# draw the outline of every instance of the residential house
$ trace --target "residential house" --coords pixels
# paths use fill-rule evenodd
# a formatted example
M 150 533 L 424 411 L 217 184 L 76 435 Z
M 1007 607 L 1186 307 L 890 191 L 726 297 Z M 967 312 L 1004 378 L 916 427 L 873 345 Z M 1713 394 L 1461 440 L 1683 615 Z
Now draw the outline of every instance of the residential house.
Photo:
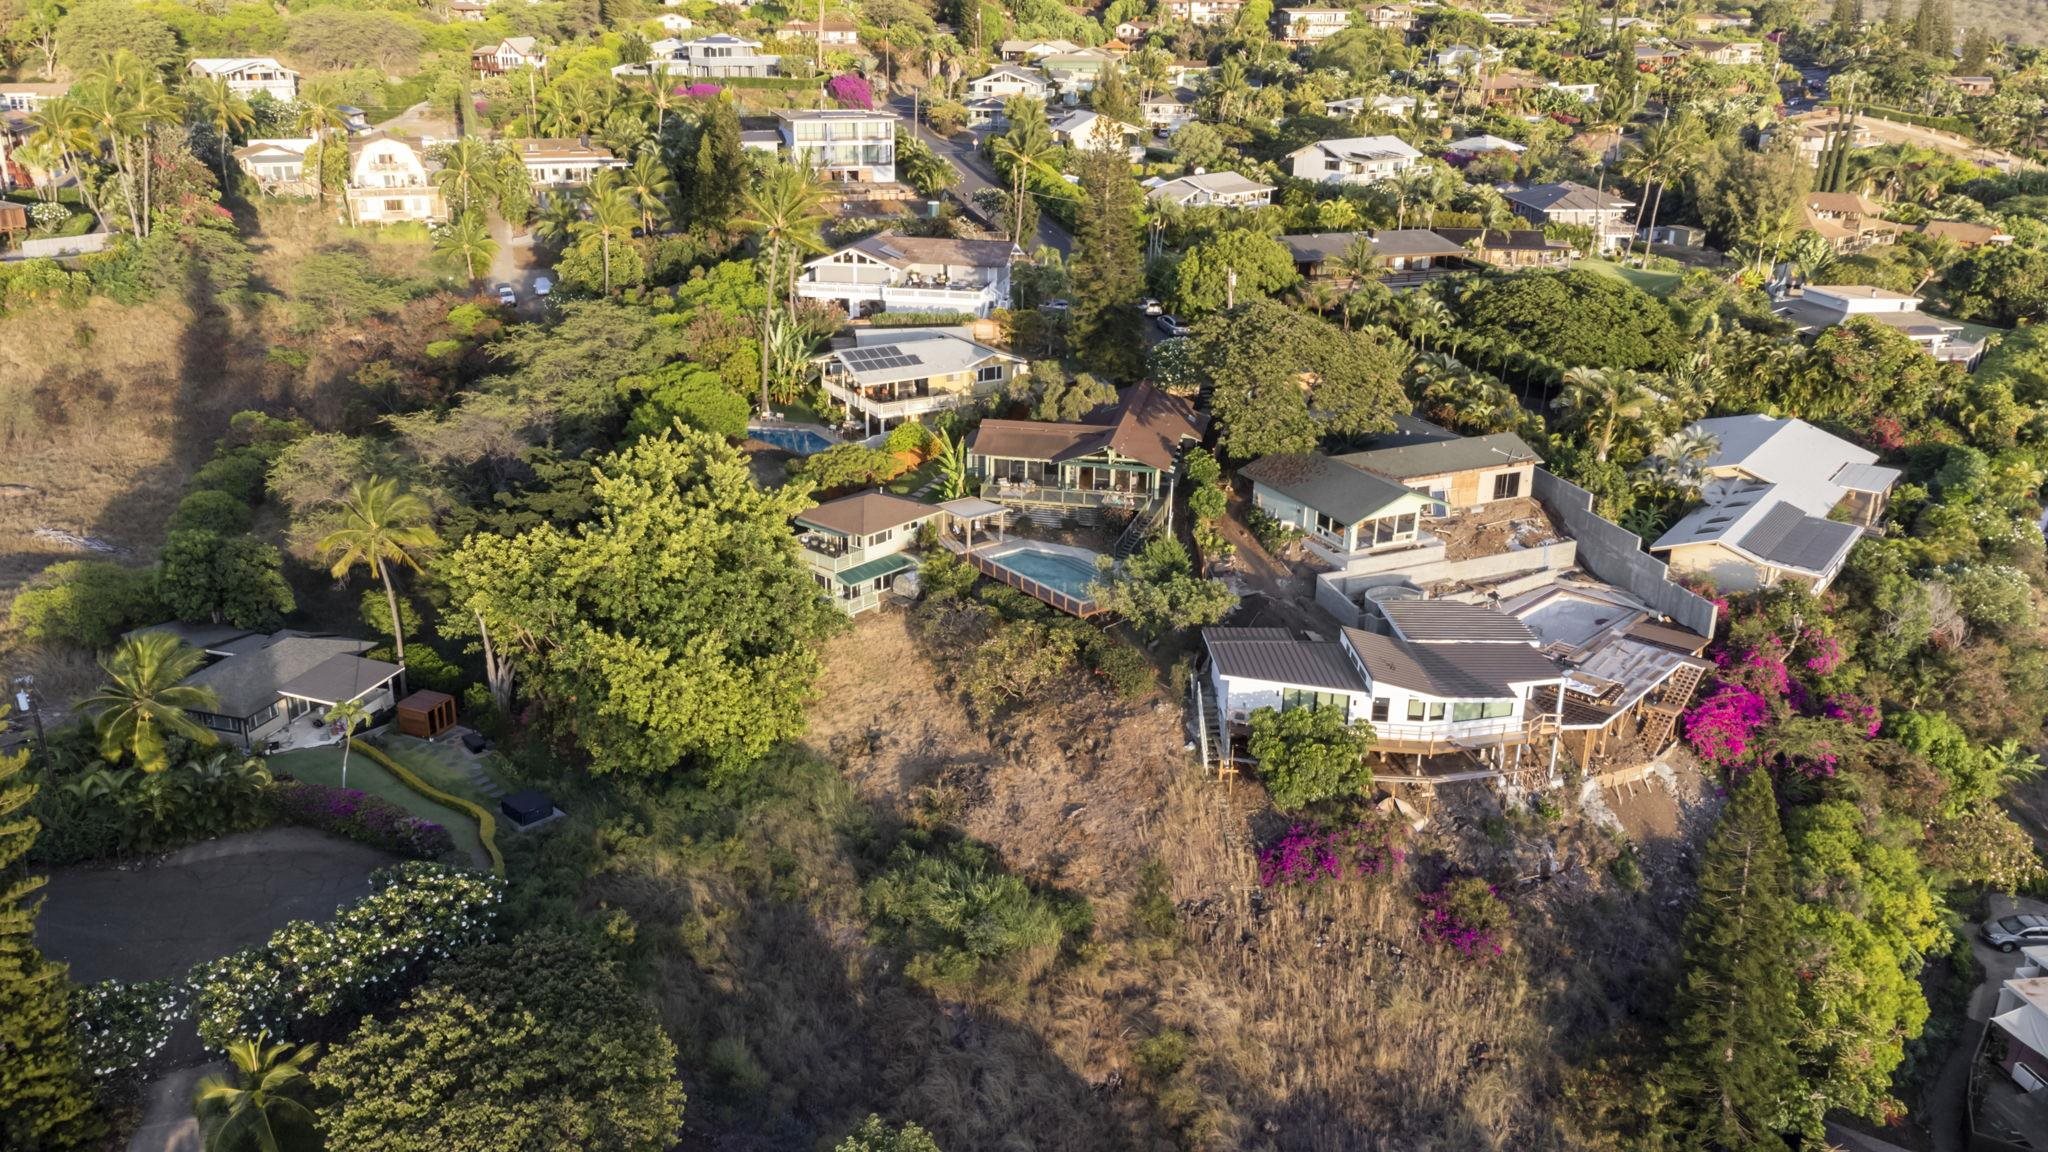
M 70 83 L 18 81 L 0 81 L 0 112 L 33 112 L 40 108 L 43 104 L 66 94 L 70 88 Z
M 869 236 L 804 265 L 795 285 L 800 298 L 835 302 L 857 318 L 891 310 L 968 313 L 981 317 L 1010 305 L 1010 268 L 1021 253 L 1009 240 L 965 240 L 917 237 L 888 232 Z
M 519 159 L 527 173 L 531 184 L 538 186 L 581 186 L 589 184 L 597 172 L 608 169 L 622 169 L 627 166 L 625 161 L 615 156 L 609 148 L 593 143 L 588 136 L 574 139 L 545 139 L 523 138 L 507 140 L 506 145 Z
M 438 222 L 446 219 L 447 213 L 441 190 L 431 182 L 423 145 L 417 138 L 403 138 L 378 130 L 349 140 L 351 163 L 346 195 L 351 218 L 358 223 L 385 223 L 401 221 Z
M 853 20 L 842 15 L 834 14 L 822 19 L 792 19 L 779 26 L 775 38 L 782 40 L 815 39 L 821 45 L 828 47 L 859 47 L 858 26 Z
M 472 66 L 475 71 L 488 75 L 494 75 L 525 68 L 540 70 L 545 69 L 548 58 L 533 36 L 518 36 L 504 39 L 492 45 L 485 45 L 472 51 Z
M 1749 28 L 1749 21 L 1746 17 L 1727 13 L 1697 13 L 1689 18 L 1695 32 L 1705 35 Z
M 1780 131 L 1789 130 L 1795 133 L 1795 148 L 1810 166 L 1817 166 L 1836 138 L 1838 132 L 1849 131 L 1851 149 L 1864 149 L 1877 146 L 1879 142 L 1868 126 L 1859 121 L 1851 125 L 1843 123 L 1833 112 L 1786 119 L 1783 124 L 1764 129 L 1758 137 L 1759 147 L 1771 147 Z
M 1105 507 L 1147 508 L 1168 495 L 1185 448 L 1200 443 L 1207 421 L 1186 401 L 1143 383 L 1126 388 L 1116 401 L 1071 422 L 990 419 L 982 421 L 967 441 L 969 473 L 982 482 L 981 497 L 1006 505 L 1091 509 Z
M 1264 207 L 1270 205 L 1274 187 L 1250 180 L 1234 172 L 1199 172 L 1162 182 L 1148 190 L 1147 199 L 1154 204 L 1171 204 L 1183 207 L 1200 207 L 1213 206 L 1243 208 Z
M 1127 19 L 1118 23 L 1113 30 L 1115 37 L 1125 44 L 1138 44 L 1155 29 L 1155 25 L 1150 22 L 1131 20 Z
M 488 6 L 478 0 L 450 0 L 447 9 L 450 19 L 460 22 L 481 22 L 487 18 Z
M 1418 111 L 1421 118 L 1434 119 L 1440 114 L 1437 102 L 1427 97 L 1411 93 L 1396 92 L 1376 94 L 1366 102 L 1366 107 L 1377 114 L 1397 119 L 1410 120 L 1416 118 Z
M 2002 1068 L 2024 1095 L 2021 1107 L 2006 1106 L 2013 1112 L 2028 1111 L 2048 1118 L 2048 947 L 2036 946 L 2025 947 L 2022 961 L 2011 978 L 2003 979 L 1990 1021 L 2005 1041 Z
M 1526 31 L 1542 27 L 1542 21 L 1534 17 L 1519 14 L 1495 11 L 1480 13 L 1482 19 L 1495 27 Z
M 879 606 L 883 595 L 919 566 L 911 551 L 923 526 L 943 516 L 941 508 L 885 492 L 868 491 L 821 503 L 794 517 L 801 556 L 812 576 L 839 610 L 853 616 Z
M 1572 246 L 1566 242 L 1550 240 L 1541 229 L 1519 229 L 1507 230 L 1440 227 L 1433 230 L 1443 239 L 1460 245 L 1469 260 L 1502 268 L 1568 268 L 1575 254 Z
M 1140 102 L 1141 118 L 1144 126 L 1152 129 L 1157 135 L 1168 136 L 1197 119 L 1195 107 L 1196 95 L 1192 90 L 1184 88 L 1170 88 L 1145 98 Z
M 1947 76 L 1942 78 L 1965 96 L 1974 98 L 1992 96 L 1996 90 L 1996 80 L 1991 76 Z
M 1764 61 L 1763 45 L 1759 42 L 1746 41 L 1734 42 L 1723 42 L 1708 40 L 1691 40 L 1683 43 L 1682 47 L 1690 54 L 1718 65 L 1733 66 L 1757 65 Z
M 299 74 L 271 57 L 237 57 L 233 58 L 195 58 L 189 62 L 188 69 L 191 75 L 215 78 L 226 82 L 230 90 L 246 98 L 261 93 L 280 103 L 289 103 L 297 99 Z
M 1596 251 L 1606 252 L 1622 245 L 1633 235 L 1633 228 L 1623 221 L 1624 215 L 1635 206 L 1634 202 L 1572 181 L 1538 185 L 1505 194 L 1516 215 L 1540 226 L 1567 225 L 1589 228 L 1593 233 Z
M 1134 161 L 1143 157 L 1142 130 L 1135 126 L 1114 120 L 1088 109 L 1078 109 L 1051 123 L 1052 134 L 1059 143 L 1074 150 L 1120 152 L 1129 156 Z
M 1216 730 L 1225 747 L 1258 710 L 1332 709 L 1345 721 L 1370 721 L 1377 735 L 1375 750 L 1385 753 L 1496 755 L 1554 736 L 1561 718 L 1565 671 L 1537 649 L 1537 638 L 1525 623 L 1485 607 L 1443 600 L 1409 600 L 1389 605 L 1389 633 L 1343 627 L 1335 640 L 1299 640 L 1280 628 L 1207 628 L 1202 634 L 1209 666 L 1208 685 L 1216 700 Z
M 1306 5 L 1278 8 L 1274 18 L 1279 30 L 1279 38 L 1289 45 L 1298 47 L 1316 44 L 1333 37 L 1350 26 L 1351 9 Z
M 312 138 L 258 138 L 235 150 L 232 154 L 240 168 L 255 181 L 264 192 L 269 194 L 308 195 L 317 190 L 314 181 L 308 178 L 305 169 L 306 154 L 316 141 Z
M 1288 235 L 1278 238 L 1288 250 L 1299 274 L 1309 280 L 1351 280 L 1342 267 L 1342 261 L 1360 239 L 1367 241 L 1382 260 L 1379 279 L 1394 288 L 1411 287 L 1467 262 L 1465 248 L 1428 229 L 1388 229 L 1372 235 L 1364 232 L 1337 232 Z
M 1660 42 L 1642 42 L 1635 45 L 1634 54 L 1637 70 L 1644 72 L 1656 72 L 1683 59 L 1685 54 L 1678 46 Z
M 1820 235 L 1840 254 L 1848 255 L 1874 247 L 1893 243 L 1907 227 L 1882 219 L 1883 207 L 1860 193 L 1842 192 L 1814 192 L 1808 194 L 1802 206 L 1806 227 Z
M 929 414 L 967 404 L 1003 389 L 1025 366 L 1025 359 L 976 342 L 962 329 L 932 328 L 891 329 L 855 328 L 852 346 L 835 348 L 812 361 L 820 368 L 823 388 L 833 401 L 847 407 L 851 419 L 873 434 Z
M 1741 591 L 1793 581 L 1818 594 L 1832 584 L 1864 529 L 1877 523 L 1899 471 L 1876 465 L 1877 455 L 1799 420 L 1749 415 L 1701 419 L 1686 430 L 1712 438 L 1716 448 L 1703 463 L 1702 505 L 1678 521 L 1649 548 L 1666 556 L 1672 572 L 1705 575 L 1723 590 Z
M 1533 473 L 1542 458 L 1513 432 L 1466 437 L 1417 421 L 1435 432 L 1419 436 L 1410 433 L 1387 438 L 1393 443 L 1333 457 L 1341 463 L 1428 495 L 1431 506 L 1425 514 L 1436 517 L 1473 510 L 1500 501 L 1528 498 L 1533 490 Z
M 776 113 L 784 154 L 792 163 L 813 168 L 822 180 L 889 184 L 895 180 L 897 114 L 884 110 L 842 109 L 780 109 Z
M 1443 156 L 1446 161 L 1455 164 L 1467 163 L 1480 156 L 1496 153 L 1515 155 L 1526 152 L 1526 146 L 1491 134 L 1483 134 L 1456 140 L 1444 146 Z
M 1053 87 L 1062 95 L 1076 95 L 1093 89 L 1097 79 L 1105 69 L 1120 67 L 1115 54 L 1099 48 L 1085 48 L 1046 56 L 1038 61 Z
M 1379 4 L 1362 8 L 1359 12 L 1367 24 L 1375 29 L 1408 32 L 1414 27 L 1415 17 L 1412 8 L 1404 5 Z
M 239 738 L 244 748 L 306 746 L 339 742 L 339 736 L 324 719 L 328 710 L 343 703 L 361 703 L 373 718 L 394 709 L 395 697 L 391 687 L 403 671 L 398 665 L 361 656 L 378 645 L 371 641 L 284 630 L 265 635 L 223 625 L 166 624 L 133 632 L 168 632 L 205 655 L 209 661 L 182 681 L 183 686 L 212 690 L 218 702 L 211 710 L 187 710 L 190 717 L 211 731 Z
M 1320 454 L 1270 455 L 1244 465 L 1239 474 L 1252 483 L 1253 504 L 1267 515 L 1300 531 L 1309 550 L 1330 564 L 1346 568 L 1355 561 L 1374 554 L 1418 548 L 1434 542 L 1421 528 L 1421 519 L 1432 506 L 1428 495 Z
M 1079 51 L 1083 46 L 1061 39 L 1013 39 L 1003 41 L 999 48 L 999 56 L 1005 61 L 1041 61 L 1046 57 Z
M 1422 156 L 1417 150 L 1396 136 L 1380 135 L 1319 141 L 1297 150 L 1286 157 L 1293 177 L 1317 182 L 1365 185 L 1393 177 L 1411 168 Z
M 1922 224 L 1918 229 L 1922 234 L 1933 238 L 1946 240 L 1965 250 L 1986 246 L 2004 246 L 2014 242 L 2015 237 L 2002 229 L 1991 225 L 1955 220 L 1932 220 Z
M 654 73 L 698 79 L 713 79 L 747 77 L 772 77 L 780 74 L 780 56 L 760 53 L 762 42 L 720 32 L 686 41 L 677 41 L 667 53 L 656 55 L 644 64 L 620 65 L 612 69 L 614 75 L 623 76 Z
M 655 18 L 665 32 L 675 35 L 692 30 L 695 25 L 690 18 L 679 13 L 669 13 L 665 12 Z
M 1445 46 L 1430 57 L 1430 65 L 1437 71 L 1451 77 L 1458 78 L 1475 75 L 1488 65 L 1496 64 L 1505 57 L 1501 49 L 1489 46 L 1483 48 L 1461 43 Z
M 1006 64 L 999 65 L 986 74 L 968 81 L 966 87 L 969 100 L 987 99 L 1004 100 L 1021 96 L 1045 101 L 1051 92 L 1051 84 L 1042 72 L 1030 67 Z
M 1164 0 L 1162 10 L 1169 19 L 1199 27 L 1234 24 L 1244 6 L 1245 0 Z
M 1706 231 L 1698 226 L 1675 224 L 1659 224 L 1654 227 L 1643 229 L 1641 234 L 1650 245 L 1704 249 L 1706 245 Z
M 1797 296 L 1781 301 L 1773 310 L 1798 326 L 1804 335 L 1853 320 L 1865 320 L 1887 327 L 1908 337 L 1935 359 L 1973 367 L 1986 349 L 1985 339 L 1969 339 L 1962 323 L 1922 314 L 1918 297 L 1868 285 L 1806 285 Z

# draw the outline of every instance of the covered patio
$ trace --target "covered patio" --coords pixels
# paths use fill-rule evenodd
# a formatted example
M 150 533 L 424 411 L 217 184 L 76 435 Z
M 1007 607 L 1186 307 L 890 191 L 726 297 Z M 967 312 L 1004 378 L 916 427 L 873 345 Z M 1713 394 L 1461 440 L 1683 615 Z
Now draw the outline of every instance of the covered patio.
M 360 703 L 366 716 L 357 726 L 358 732 L 376 724 L 376 718 L 393 710 L 396 700 L 392 685 L 404 671 L 400 665 L 352 655 L 335 655 L 280 687 L 279 693 L 287 721 L 267 742 L 267 751 L 279 751 L 339 744 L 345 735 L 341 725 L 326 720 L 329 711 L 344 703 Z

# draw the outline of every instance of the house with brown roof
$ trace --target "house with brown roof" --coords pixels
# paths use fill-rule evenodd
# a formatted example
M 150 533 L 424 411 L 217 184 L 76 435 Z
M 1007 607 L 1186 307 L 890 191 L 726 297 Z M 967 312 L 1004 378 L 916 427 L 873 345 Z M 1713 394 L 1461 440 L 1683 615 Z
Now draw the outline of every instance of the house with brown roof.
M 867 491 L 818 504 L 793 518 L 801 555 L 814 580 L 838 609 L 852 616 L 876 607 L 906 574 L 916 572 L 918 562 L 911 551 L 923 526 L 943 516 L 940 507 L 881 491 Z
M 1461 246 L 1469 260 L 1506 268 L 1547 267 L 1552 268 L 1568 268 L 1573 257 L 1573 249 L 1568 243 L 1550 240 L 1541 229 L 1509 229 L 1435 228 L 1437 235 Z
M 1853 254 L 1869 248 L 1893 243 L 1905 226 L 1882 219 L 1883 207 L 1860 193 L 1836 192 L 1813 192 L 1807 196 L 1802 206 L 1806 227 L 1820 235 L 1841 255 Z
M 1596 250 L 1604 252 L 1620 245 L 1633 235 L 1632 228 L 1623 218 L 1636 205 L 1633 201 L 1572 181 L 1536 185 L 1505 193 L 1516 215 L 1540 226 L 1555 224 L 1589 228 L 1593 234 Z
M 594 143 L 587 135 L 577 138 L 526 138 L 510 140 L 506 142 L 528 173 L 530 183 L 541 186 L 580 186 L 589 184 L 597 172 L 608 169 L 623 169 L 628 165 L 607 147 Z
M 1924 223 L 1918 228 L 1921 233 L 1932 238 L 1945 239 L 1965 250 L 1989 245 L 1996 246 L 2008 245 L 2014 242 L 2014 236 L 1994 226 L 1958 220 L 1932 220 Z
M 863 238 L 805 264 L 795 284 L 798 297 L 841 304 L 850 316 L 861 317 L 891 310 L 960 313 L 983 317 L 1010 304 L 1011 264 L 1023 254 L 1012 241 L 917 237 L 886 231 Z
M 1103 508 L 1145 509 L 1169 494 L 1184 448 L 1199 443 L 1207 422 L 1187 401 L 1144 383 L 1127 388 L 1116 402 L 1097 409 L 1075 422 L 985 419 L 967 441 L 969 474 L 981 481 L 981 497 L 1006 505 L 1091 511 Z
M 1996 80 L 1989 76 L 1946 76 L 1944 80 L 1968 97 L 1987 97 L 1993 95 L 1996 89 Z

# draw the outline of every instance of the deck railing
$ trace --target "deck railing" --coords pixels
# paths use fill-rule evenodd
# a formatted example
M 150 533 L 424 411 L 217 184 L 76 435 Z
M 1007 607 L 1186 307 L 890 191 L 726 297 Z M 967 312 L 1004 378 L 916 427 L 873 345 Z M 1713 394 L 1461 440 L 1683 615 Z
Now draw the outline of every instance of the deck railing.
M 1072 507 L 1118 507 L 1137 509 L 1152 499 L 1148 493 L 1101 490 L 1081 490 L 996 480 L 988 480 L 983 483 L 979 494 L 985 499 L 999 502 Z
M 1041 600 L 1064 612 L 1084 619 L 1099 614 L 1105 609 L 1091 598 L 1076 597 L 1012 570 L 977 552 L 966 552 L 965 557 L 969 563 L 984 575 Z

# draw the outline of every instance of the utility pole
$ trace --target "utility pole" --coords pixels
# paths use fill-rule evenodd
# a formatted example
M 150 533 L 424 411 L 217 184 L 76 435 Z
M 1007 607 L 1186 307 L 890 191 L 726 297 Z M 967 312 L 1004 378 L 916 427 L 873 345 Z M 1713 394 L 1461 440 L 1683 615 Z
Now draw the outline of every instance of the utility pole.
M 1233 266 L 1228 266 L 1226 281 L 1226 311 L 1234 310 L 1235 289 L 1237 285 L 1237 274 Z

